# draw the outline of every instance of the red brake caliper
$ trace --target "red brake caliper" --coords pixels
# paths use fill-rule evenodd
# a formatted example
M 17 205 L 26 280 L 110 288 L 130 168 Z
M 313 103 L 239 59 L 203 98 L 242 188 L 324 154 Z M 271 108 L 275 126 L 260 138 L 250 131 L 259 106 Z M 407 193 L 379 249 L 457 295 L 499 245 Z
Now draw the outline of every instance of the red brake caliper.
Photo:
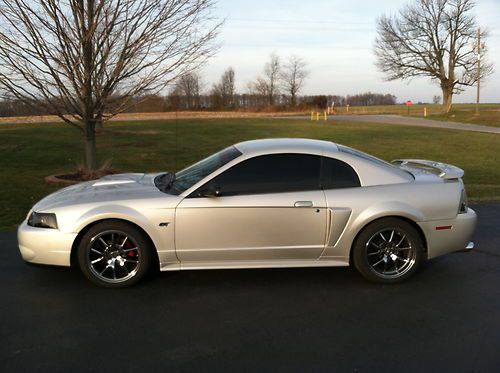
M 136 253 L 133 251 L 128 251 L 127 254 L 127 256 L 133 258 L 131 257 L 135 257 Z M 129 249 L 133 247 L 130 241 L 127 241 L 126 243 L 127 249 Z

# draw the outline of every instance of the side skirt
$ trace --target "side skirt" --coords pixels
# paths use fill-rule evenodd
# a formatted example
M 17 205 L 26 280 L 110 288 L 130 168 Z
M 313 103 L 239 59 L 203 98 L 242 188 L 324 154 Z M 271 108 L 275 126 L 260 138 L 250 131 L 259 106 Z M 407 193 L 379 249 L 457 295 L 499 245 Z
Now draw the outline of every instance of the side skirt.
M 349 266 L 349 263 L 347 259 L 327 259 L 329 260 L 324 259 L 320 260 L 282 260 L 260 261 L 231 261 L 209 262 L 196 262 L 174 263 L 165 263 L 160 268 L 161 271 L 191 270 L 214 269 L 236 269 L 269 268 L 293 268 L 316 267 L 340 267 Z

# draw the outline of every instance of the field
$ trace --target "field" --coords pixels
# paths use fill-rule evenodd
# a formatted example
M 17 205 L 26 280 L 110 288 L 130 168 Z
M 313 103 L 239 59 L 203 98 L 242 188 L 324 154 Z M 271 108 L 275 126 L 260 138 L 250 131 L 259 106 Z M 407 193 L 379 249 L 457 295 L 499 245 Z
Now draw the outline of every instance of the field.
M 437 160 L 457 165 L 465 170 L 465 181 L 470 199 L 474 201 L 489 200 L 500 200 L 500 170 L 497 159 L 500 146 L 500 136 L 482 133 L 388 125 L 337 122 L 326 127 L 310 121 L 271 118 L 265 119 L 196 119 L 152 121 L 116 122 L 109 123 L 107 127 L 110 131 L 98 136 L 98 152 L 100 164 L 110 160 L 113 167 L 122 172 L 177 170 L 213 152 L 233 143 L 249 139 L 273 137 L 298 137 L 326 139 L 352 146 L 387 160 L 398 158 L 420 158 Z M 81 162 L 83 145 L 80 132 L 66 125 L 56 123 L 32 124 L 0 124 L 0 181 L 2 185 L 0 199 L 0 229 L 11 229 L 23 219 L 31 206 L 43 196 L 58 188 L 44 184 L 43 176 L 74 171 Z
M 453 104 L 450 114 L 442 114 L 442 105 L 428 104 L 414 104 L 410 106 L 409 116 L 424 117 L 424 109 L 426 109 L 427 114 L 430 119 L 437 119 L 475 123 L 488 126 L 490 122 L 496 122 L 495 127 L 500 121 L 500 104 L 492 103 L 480 104 L 480 110 L 481 116 L 478 118 L 474 116 L 476 104 Z M 337 114 L 377 114 L 408 115 L 408 108 L 402 103 L 397 105 L 354 106 L 350 106 L 348 112 L 345 106 L 335 108 Z
M 364 114 L 379 115 L 377 114 L 385 115 L 389 114 L 394 115 L 408 115 L 408 109 L 406 105 L 402 104 L 395 105 L 384 105 L 362 106 L 349 106 L 349 110 L 344 106 L 334 107 L 337 114 Z M 412 104 L 409 113 L 412 116 L 424 117 L 424 107 L 427 111 L 427 115 L 442 113 L 442 105 L 426 104 Z
M 481 107 L 479 116 L 476 117 L 474 107 L 454 108 L 450 113 L 446 114 L 436 114 L 431 116 L 430 119 L 459 122 L 482 125 L 497 127 L 500 127 L 500 105 L 498 106 Z
M 454 104 L 450 113 L 442 114 L 442 105 L 426 104 L 416 104 L 411 106 L 409 113 L 407 107 L 403 105 L 364 106 L 354 107 L 349 107 L 348 112 L 346 107 L 338 107 L 335 109 L 337 114 L 386 115 L 409 115 L 413 117 L 424 117 L 425 111 L 428 119 L 475 124 L 496 127 L 500 127 L 500 104 L 480 104 L 480 115 L 476 117 L 475 112 L 476 104 Z

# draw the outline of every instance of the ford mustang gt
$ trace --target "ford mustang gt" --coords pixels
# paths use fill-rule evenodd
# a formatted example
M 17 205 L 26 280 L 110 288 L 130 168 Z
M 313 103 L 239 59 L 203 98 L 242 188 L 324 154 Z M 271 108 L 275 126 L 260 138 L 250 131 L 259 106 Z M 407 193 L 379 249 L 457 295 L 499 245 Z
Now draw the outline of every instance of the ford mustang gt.
M 95 284 L 110 287 L 133 285 L 155 266 L 163 271 L 190 269 L 353 266 L 368 280 L 386 283 L 402 281 L 415 273 L 423 261 L 454 251 L 473 249 L 471 239 L 476 223 L 476 213 L 468 207 L 462 178 L 464 171 L 454 166 L 433 161 L 404 159 L 388 163 L 357 150 L 331 142 L 305 139 L 264 139 L 244 142 L 231 146 L 176 173 L 170 172 L 151 174 L 120 174 L 68 187 L 49 195 L 34 206 L 18 230 L 19 249 L 24 260 L 33 263 L 65 266 L 78 265 L 85 276 Z

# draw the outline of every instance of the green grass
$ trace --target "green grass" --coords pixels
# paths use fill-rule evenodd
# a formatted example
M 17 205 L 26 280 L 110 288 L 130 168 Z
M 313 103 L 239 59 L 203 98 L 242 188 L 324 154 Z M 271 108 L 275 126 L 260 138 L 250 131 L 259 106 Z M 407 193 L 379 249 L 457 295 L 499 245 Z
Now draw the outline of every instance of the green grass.
M 393 115 L 408 115 L 408 107 L 404 104 L 398 104 L 396 105 L 385 105 L 363 106 L 350 106 L 348 112 L 346 106 L 335 107 L 336 113 L 339 114 L 359 114 L 380 115 L 384 115 L 388 114 Z M 442 110 L 442 105 L 426 104 L 412 104 L 409 112 L 411 116 L 424 116 L 424 108 L 426 109 L 428 115 L 440 113 Z
M 451 112 L 443 115 L 442 110 L 442 105 L 426 104 L 415 104 L 410 107 L 409 115 L 413 117 L 424 117 L 425 110 L 428 119 L 458 122 L 481 125 L 496 127 L 500 127 L 500 104 L 496 103 L 480 104 L 480 116 L 475 115 L 476 104 L 453 104 Z M 404 105 L 397 105 L 363 106 L 350 106 L 348 113 L 346 107 L 336 107 L 336 114 L 363 114 L 382 115 L 387 114 L 408 116 L 408 108 Z
M 337 114 L 371 114 L 375 115 L 379 114 L 408 115 L 408 108 L 403 104 L 398 104 L 396 105 L 386 105 L 364 106 L 350 106 L 348 112 L 346 106 L 335 107 Z M 420 104 L 414 103 L 410 108 L 409 115 L 416 117 L 424 117 L 424 109 L 426 109 L 427 115 L 430 116 L 438 115 L 442 114 L 442 105 L 430 104 Z M 473 114 L 475 109 L 475 104 L 453 104 L 452 109 L 454 111 L 469 112 Z M 481 112 L 486 111 L 496 111 L 500 110 L 500 104 L 492 103 L 486 103 L 484 104 L 480 104 L 480 108 Z
M 310 121 L 283 119 L 207 119 L 203 120 L 179 120 L 178 127 L 177 153 L 175 137 L 176 121 L 114 122 L 107 125 L 113 131 L 98 136 L 98 154 L 100 163 L 111 161 L 113 167 L 123 172 L 142 171 L 177 170 L 226 146 L 243 140 L 272 137 L 299 137 L 325 139 L 349 145 L 387 160 L 398 158 L 420 158 L 437 160 L 457 165 L 465 170 L 465 179 L 470 200 L 500 200 L 500 168 L 497 161 L 500 139 L 499 135 L 440 129 L 433 129 L 404 126 L 336 122 L 326 127 Z M 28 124 L 24 125 L 0 125 L 0 181 L 1 185 L 0 204 L 0 229 L 14 228 L 24 217 L 34 203 L 57 188 L 43 183 L 43 176 L 74 171 L 82 159 L 83 145 L 80 132 L 64 124 Z
M 500 127 L 500 107 L 495 108 L 493 107 L 481 107 L 479 116 L 475 115 L 475 107 L 471 107 L 466 109 L 464 108 L 461 109 L 457 108 L 453 110 L 447 114 L 438 114 L 430 116 L 430 119 L 459 122 L 481 125 L 496 127 Z

